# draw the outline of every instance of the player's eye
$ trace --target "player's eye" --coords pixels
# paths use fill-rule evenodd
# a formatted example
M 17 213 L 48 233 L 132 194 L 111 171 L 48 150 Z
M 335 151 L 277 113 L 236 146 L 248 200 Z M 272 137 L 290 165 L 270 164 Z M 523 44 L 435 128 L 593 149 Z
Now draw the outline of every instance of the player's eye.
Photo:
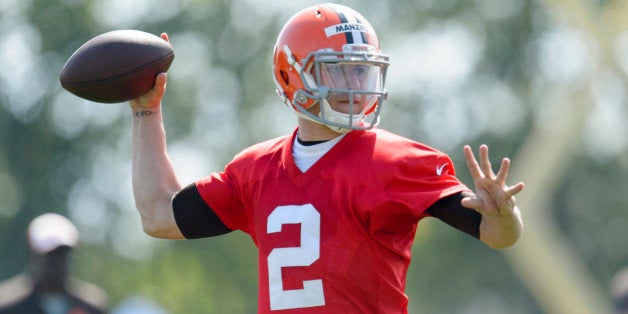
M 363 75 L 367 74 L 368 70 L 367 66 L 361 65 L 357 66 L 356 66 L 354 70 L 354 73 L 359 76 L 363 76 Z

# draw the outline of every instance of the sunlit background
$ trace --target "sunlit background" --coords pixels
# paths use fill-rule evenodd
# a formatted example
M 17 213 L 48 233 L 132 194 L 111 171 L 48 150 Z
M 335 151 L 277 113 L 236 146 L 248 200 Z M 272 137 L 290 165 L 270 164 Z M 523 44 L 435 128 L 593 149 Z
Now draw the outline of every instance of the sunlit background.
M 494 160 L 509 155 L 513 161 L 511 182 L 523 180 L 528 186 L 519 198 L 525 224 L 524 238 L 512 248 L 497 252 L 433 219 L 420 222 L 407 286 L 411 313 L 611 313 L 609 285 L 614 274 L 628 263 L 628 115 L 628 2 L 623 0 L 524 0 L 358 0 L 338 2 L 360 11 L 377 30 L 384 51 L 392 58 L 386 85 L 390 93 L 380 127 L 443 150 L 455 160 L 460 179 L 472 185 L 462 157 L 462 145 L 488 143 Z M 274 38 L 285 21 L 300 9 L 319 2 L 286 0 L 181 1 L 117 0 L 1 0 L 0 9 L 0 281 L 23 271 L 28 255 L 24 229 L 33 217 L 48 211 L 64 214 L 78 225 L 82 243 L 74 257 L 74 274 L 103 288 L 109 293 L 111 310 L 137 295 L 154 300 L 169 313 L 254 313 L 256 309 L 256 252 L 250 238 L 238 232 L 220 238 L 177 242 L 153 239 L 143 234 L 131 191 L 130 138 L 131 114 L 127 104 L 97 104 L 75 97 L 61 88 L 57 77 L 65 61 L 80 45 L 96 35 L 115 29 L 138 29 L 156 34 L 168 32 L 176 53 L 163 106 L 170 155 L 183 184 L 219 170 L 240 150 L 254 143 L 291 132 L 297 119 L 278 102 L 271 76 Z

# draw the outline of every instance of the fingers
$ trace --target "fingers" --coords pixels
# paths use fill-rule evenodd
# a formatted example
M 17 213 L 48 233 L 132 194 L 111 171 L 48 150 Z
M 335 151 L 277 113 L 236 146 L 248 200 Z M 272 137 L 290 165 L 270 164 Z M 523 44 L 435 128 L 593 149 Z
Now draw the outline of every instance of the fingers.
M 479 156 L 480 162 L 477 161 L 470 146 L 466 145 L 463 148 L 467 164 L 468 167 L 473 178 L 486 178 L 484 177 L 494 178 L 495 176 L 492 170 L 490 161 L 488 155 L 488 145 L 482 144 L 479 150 Z
M 165 91 L 167 83 L 167 73 L 163 72 L 161 73 L 159 73 L 156 78 L 155 81 L 154 89 L 155 89 L 159 92 L 157 93 L 163 95 L 163 94 Z
M 510 161 L 508 158 L 504 158 L 502 161 L 500 168 L 497 174 L 496 180 L 503 185 L 505 185 L 509 170 L 510 165 Z
M 469 170 L 471 175 L 474 179 L 477 178 L 483 178 L 484 176 L 476 160 L 472 150 L 470 146 L 469 145 L 465 145 L 463 149 L 464 154 L 466 159 L 467 166 Z
M 474 179 L 479 179 L 488 178 L 493 179 L 502 186 L 506 186 L 506 180 L 507 180 L 511 162 L 509 158 L 503 158 L 497 175 L 493 172 L 489 157 L 488 145 L 482 144 L 479 148 L 479 164 L 475 157 L 473 151 L 469 145 L 465 145 L 463 149 L 467 165 L 471 174 Z M 524 186 L 522 182 L 510 188 L 512 193 L 509 195 L 514 195 L 520 192 Z
M 475 193 L 471 194 L 467 194 L 461 201 L 461 205 L 468 208 L 475 210 L 481 213 L 488 211 L 495 211 L 495 205 L 494 198 L 486 191 L 479 189 Z
M 167 82 L 167 73 L 163 72 L 157 75 L 153 89 L 147 93 L 147 97 L 148 95 L 151 103 L 157 102 L 157 103 L 161 102 L 161 98 L 164 96 L 166 88 Z
M 468 208 L 476 210 L 482 208 L 482 201 L 478 198 L 474 196 L 470 196 L 462 199 L 460 204 L 465 207 Z
M 160 73 L 156 76 L 155 83 L 152 89 L 145 94 L 137 98 L 130 101 L 130 106 L 133 108 L 150 108 L 158 106 L 161 102 L 161 100 L 165 93 L 167 80 L 167 73 L 163 72 L 165 73 Z
M 480 159 L 480 166 L 485 176 L 488 177 L 494 178 L 495 174 L 493 173 L 491 165 L 488 154 L 488 146 L 484 144 L 482 144 L 479 149 Z
M 509 196 L 513 196 L 519 193 L 525 188 L 525 184 L 522 182 L 520 182 L 515 185 L 507 188 L 506 189 L 505 191 Z
M 506 183 L 510 166 L 510 158 L 503 158 L 497 175 L 493 172 L 489 157 L 488 146 L 483 144 L 479 148 L 479 163 L 475 157 L 473 151 L 470 146 L 465 145 L 463 149 L 467 165 L 474 181 L 475 187 L 475 194 L 465 194 L 461 202 L 462 206 L 478 211 L 483 215 L 487 214 L 492 215 L 508 212 L 512 212 L 515 201 L 514 196 L 519 193 L 524 189 L 524 184 L 520 182 L 512 186 L 507 186 Z

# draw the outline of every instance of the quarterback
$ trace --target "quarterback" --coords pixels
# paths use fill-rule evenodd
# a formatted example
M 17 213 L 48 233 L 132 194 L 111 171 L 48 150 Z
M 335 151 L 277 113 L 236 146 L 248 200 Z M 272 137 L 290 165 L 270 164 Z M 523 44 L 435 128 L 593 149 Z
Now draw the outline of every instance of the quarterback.
M 324 4 L 306 8 L 288 20 L 279 34 L 274 49 L 273 76 L 277 92 L 284 104 L 296 114 L 297 125 L 292 133 L 244 149 L 220 172 L 210 174 L 185 186 L 180 184 L 167 154 L 161 104 L 166 86 L 166 73 L 158 74 L 154 89 L 129 103 L 133 112 L 133 191 L 145 233 L 158 238 L 187 239 L 216 236 L 238 230 L 249 235 L 258 248 L 259 281 L 258 312 L 264 313 L 407 313 L 406 272 L 411 260 L 411 246 L 420 220 L 431 215 L 497 249 L 508 247 L 517 242 L 522 230 L 522 221 L 514 197 L 525 186 L 520 182 L 511 186 L 506 184 L 510 161 L 504 157 L 497 173 L 493 173 L 486 145 L 480 146 L 478 160 L 468 145 L 463 150 L 474 185 L 473 190 L 458 180 L 450 157 L 436 149 L 378 128 L 381 111 L 388 94 L 384 86 L 389 57 L 381 51 L 376 33 L 364 17 L 347 6 Z

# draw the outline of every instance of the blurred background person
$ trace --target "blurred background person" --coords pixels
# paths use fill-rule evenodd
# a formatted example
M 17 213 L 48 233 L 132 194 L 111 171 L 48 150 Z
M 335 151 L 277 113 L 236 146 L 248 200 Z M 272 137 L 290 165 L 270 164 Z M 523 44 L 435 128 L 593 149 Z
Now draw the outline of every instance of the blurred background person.
M 616 273 L 613 277 L 611 284 L 611 292 L 614 303 L 616 314 L 628 314 L 628 267 L 625 267 Z
M 57 314 L 73 313 L 71 314 L 106 313 L 107 295 L 102 289 L 92 284 L 76 279 L 70 275 L 70 269 L 71 255 L 77 244 L 79 239 L 78 231 L 73 223 L 63 216 L 52 213 L 47 213 L 35 218 L 29 225 L 27 233 L 31 255 L 24 272 L 5 281 L 0 283 L 0 313 Z

